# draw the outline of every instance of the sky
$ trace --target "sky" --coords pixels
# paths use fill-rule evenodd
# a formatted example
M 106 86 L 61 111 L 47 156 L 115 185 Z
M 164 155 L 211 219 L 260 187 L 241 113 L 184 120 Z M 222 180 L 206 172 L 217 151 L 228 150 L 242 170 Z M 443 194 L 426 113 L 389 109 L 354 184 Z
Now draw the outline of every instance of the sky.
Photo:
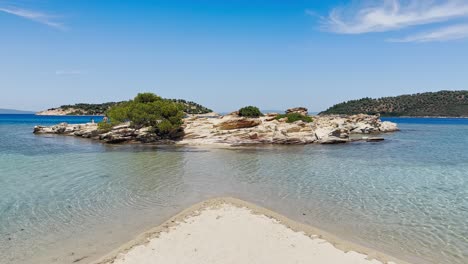
M 0 107 L 27 110 L 40 110 L 79 102 L 96 103 L 131 99 L 139 92 L 153 92 L 165 98 L 181 98 L 194 101 L 220 112 L 227 112 L 248 105 L 254 105 L 264 109 L 280 110 L 297 106 L 305 106 L 312 112 L 324 110 L 333 104 L 352 99 L 387 96 L 441 90 L 468 90 L 468 0 L 365 0 L 361 1 L 281 0 L 184 0 L 149 1 L 115 0 L 0 0 Z

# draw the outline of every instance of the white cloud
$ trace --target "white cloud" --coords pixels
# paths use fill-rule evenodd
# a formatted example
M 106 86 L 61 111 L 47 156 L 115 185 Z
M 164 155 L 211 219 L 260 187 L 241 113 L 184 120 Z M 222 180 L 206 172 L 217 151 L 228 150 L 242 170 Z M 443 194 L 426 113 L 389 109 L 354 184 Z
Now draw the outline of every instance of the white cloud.
M 67 28 L 62 23 L 54 21 L 55 17 L 52 16 L 47 14 L 35 11 L 23 9 L 15 8 L 8 8 L 0 7 L 0 12 L 2 12 L 17 16 L 23 18 L 43 24 L 52 27 L 62 30 L 64 30 Z
M 334 8 L 327 17 L 322 18 L 322 30 L 344 34 L 359 34 L 373 32 L 382 32 L 396 30 L 412 26 L 429 24 L 438 22 L 442 22 L 464 17 L 468 17 L 468 1 L 464 0 L 408 0 L 404 1 L 394 0 L 383 0 L 379 1 L 372 1 L 368 4 L 364 6 L 346 8 L 342 7 Z
M 57 75 L 79 75 L 85 73 L 79 70 L 58 70 L 54 73 Z
M 468 38 L 468 24 L 461 24 L 459 25 L 455 25 L 442 28 L 432 31 L 418 34 L 399 39 L 391 39 L 387 41 L 394 42 L 422 42 L 447 41 Z

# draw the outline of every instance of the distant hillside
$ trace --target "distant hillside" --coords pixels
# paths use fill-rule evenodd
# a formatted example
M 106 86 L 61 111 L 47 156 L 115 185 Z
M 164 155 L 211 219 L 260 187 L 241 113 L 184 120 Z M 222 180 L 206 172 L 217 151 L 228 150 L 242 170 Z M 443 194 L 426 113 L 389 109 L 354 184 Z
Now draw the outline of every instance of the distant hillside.
M 440 91 L 438 92 L 431 92 L 397 96 L 393 97 L 386 97 L 375 99 L 369 98 L 365 98 L 357 100 L 353 100 L 337 104 L 319 114 L 356 114 L 360 113 L 373 114 L 379 113 L 383 116 L 431 116 L 468 117 L 468 91 Z
M 47 110 L 36 113 L 38 115 L 103 115 L 110 107 L 122 102 L 106 102 L 108 103 L 96 104 L 92 104 L 82 103 L 71 105 L 63 105 L 57 108 L 51 108 Z M 167 99 L 179 103 L 184 107 L 184 112 L 191 114 L 203 114 L 207 113 L 212 112 L 212 110 L 194 102 L 181 99 Z
M 0 114 L 34 114 L 34 112 L 30 111 L 17 110 L 11 109 L 0 109 Z

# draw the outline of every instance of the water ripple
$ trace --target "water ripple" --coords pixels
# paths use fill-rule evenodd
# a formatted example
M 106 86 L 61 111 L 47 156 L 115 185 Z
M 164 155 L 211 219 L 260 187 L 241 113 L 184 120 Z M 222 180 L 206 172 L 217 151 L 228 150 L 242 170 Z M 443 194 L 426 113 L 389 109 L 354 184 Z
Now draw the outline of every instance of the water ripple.
M 7 135 L 0 138 L 0 240 L 0 262 L 15 263 L 70 263 L 76 255 L 95 257 L 111 250 L 142 231 L 161 222 L 176 212 L 197 201 L 216 196 L 233 195 L 273 209 L 306 223 L 312 224 L 353 241 L 375 248 L 416 263 L 468 263 L 468 153 L 464 147 L 468 141 L 468 126 L 443 126 L 405 125 L 402 133 L 387 135 L 389 140 L 381 144 L 357 144 L 338 146 L 294 146 L 239 150 L 200 150 L 172 147 L 110 146 L 71 137 L 38 137 L 30 134 L 31 126 L 14 124 L 15 129 L 0 125 L 0 133 Z

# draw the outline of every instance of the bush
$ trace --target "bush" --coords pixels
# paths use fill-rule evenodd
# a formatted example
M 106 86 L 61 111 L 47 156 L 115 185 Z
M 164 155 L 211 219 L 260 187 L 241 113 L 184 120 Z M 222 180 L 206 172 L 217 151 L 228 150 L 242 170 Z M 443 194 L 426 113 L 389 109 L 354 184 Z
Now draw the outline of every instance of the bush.
M 240 109 L 239 110 L 239 116 L 246 117 L 252 117 L 257 118 L 263 115 L 259 109 L 260 108 L 258 108 L 254 106 L 247 106 Z
M 107 122 L 102 121 L 98 123 L 98 129 L 104 132 L 107 132 L 111 130 L 112 128 L 112 124 Z
M 112 107 L 107 111 L 107 115 L 110 119 L 112 126 L 122 122 L 131 122 L 131 126 L 136 128 L 147 127 L 152 127 L 154 132 L 159 136 L 163 138 L 170 138 L 174 135 L 179 135 L 180 129 L 183 122 L 182 119 L 184 115 L 183 108 L 181 105 L 170 100 L 164 99 L 152 93 L 143 93 L 137 95 L 134 99 L 129 101 L 120 103 Z
M 313 121 L 313 119 L 311 117 L 302 115 L 298 113 L 291 113 L 287 114 L 281 114 L 277 116 L 276 117 L 277 120 L 287 117 L 287 123 L 293 123 L 293 122 L 301 120 L 301 121 L 306 122 L 308 123 Z

